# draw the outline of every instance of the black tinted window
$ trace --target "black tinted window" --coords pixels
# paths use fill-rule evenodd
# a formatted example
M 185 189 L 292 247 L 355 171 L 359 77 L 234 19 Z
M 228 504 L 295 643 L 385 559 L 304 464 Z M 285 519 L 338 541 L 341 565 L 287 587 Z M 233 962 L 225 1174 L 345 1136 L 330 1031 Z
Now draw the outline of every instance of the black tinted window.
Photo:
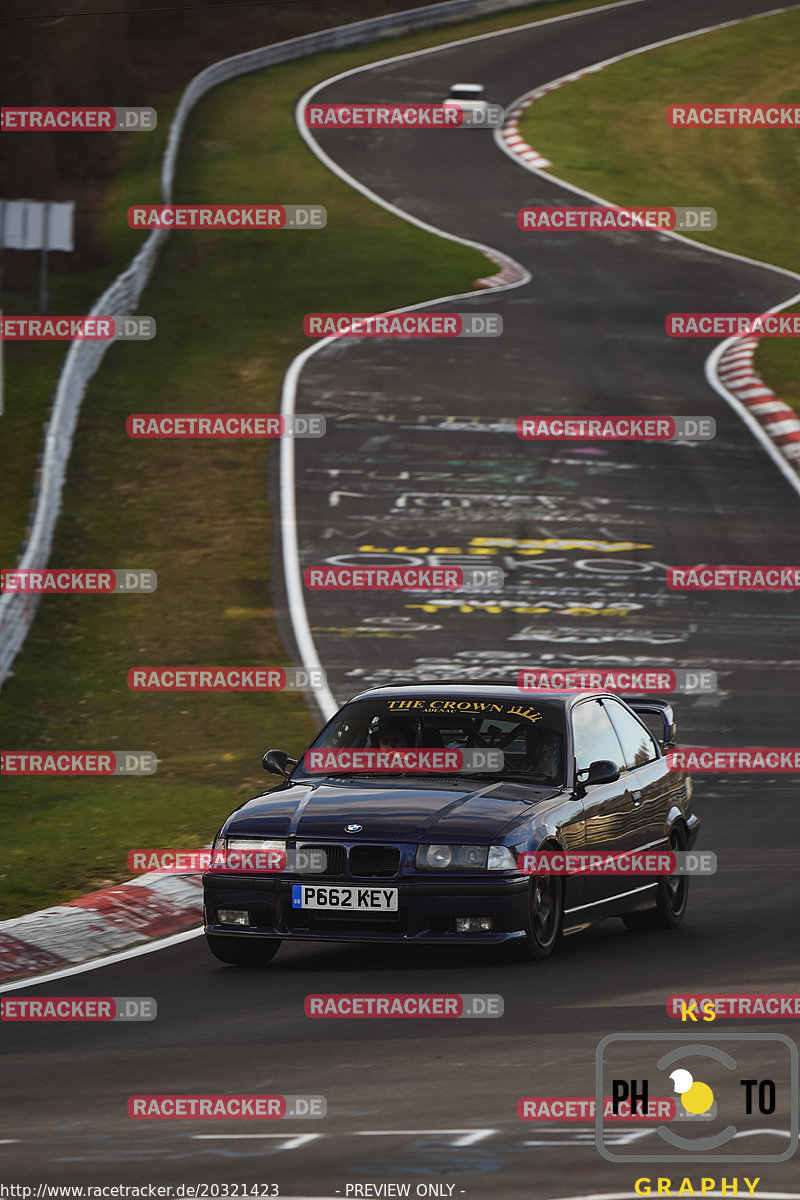
M 622 766 L 622 753 L 620 743 L 608 716 L 600 700 L 582 702 L 573 711 L 573 727 L 576 763 L 578 772 L 586 772 L 593 761 L 602 760 L 610 760 Z
M 460 749 L 489 748 L 503 750 L 504 769 L 496 775 L 522 775 L 537 783 L 562 783 L 564 774 L 563 710 L 558 707 L 531 701 L 526 698 L 514 699 L 481 695 L 412 695 L 401 697 L 370 697 L 352 701 L 337 714 L 314 741 L 311 748 L 445 748 Z
M 604 702 L 622 746 L 626 766 L 630 768 L 652 762 L 657 756 L 657 749 L 650 734 L 636 717 L 616 701 L 610 700 Z

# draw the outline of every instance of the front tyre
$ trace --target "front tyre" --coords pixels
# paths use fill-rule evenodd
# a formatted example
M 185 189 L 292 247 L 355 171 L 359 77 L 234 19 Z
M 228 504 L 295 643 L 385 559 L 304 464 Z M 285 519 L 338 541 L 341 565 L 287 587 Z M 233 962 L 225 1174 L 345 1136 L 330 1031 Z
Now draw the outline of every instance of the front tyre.
M 228 964 L 240 966 L 258 966 L 267 965 L 276 954 L 281 945 L 281 939 L 268 939 L 243 937 L 231 937 L 206 932 L 208 946 L 214 956 L 220 961 Z
M 627 928 L 635 931 L 657 929 L 673 929 L 681 924 L 687 907 L 689 879 L 686 875 L 660 876 L 657 888 L 655 907 L 643 912 L 627 914 L 622 919 Z M 688 844 L 686 834 L 682 826 L 675 826 L 669 836 L 669 851 L 674 852 L 686 851 Z
M 540 961 L 548 958 L 553 951 L 560 936 L 563 919 L 563 880 L 557 874 L 531 877 L 529 896 L 528 917 L 526 930 L 528 955 L 533 960 Z

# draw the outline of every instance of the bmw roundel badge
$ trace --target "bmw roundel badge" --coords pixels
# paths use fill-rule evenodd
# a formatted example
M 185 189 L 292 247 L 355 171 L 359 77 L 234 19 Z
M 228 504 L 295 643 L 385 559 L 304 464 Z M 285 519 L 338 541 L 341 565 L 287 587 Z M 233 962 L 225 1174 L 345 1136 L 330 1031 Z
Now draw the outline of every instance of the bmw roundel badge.
M 347 824 L 344 828 L 346 832 L 351 833 L 356 833 L 362 831 L 362 826 L 356 823 Z

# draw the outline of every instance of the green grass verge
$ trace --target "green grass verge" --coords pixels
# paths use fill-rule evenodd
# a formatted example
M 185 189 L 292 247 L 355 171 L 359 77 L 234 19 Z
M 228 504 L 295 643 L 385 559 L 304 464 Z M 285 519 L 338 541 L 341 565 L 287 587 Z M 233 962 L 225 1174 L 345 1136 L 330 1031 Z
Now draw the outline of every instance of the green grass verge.
M 131 694 L 125 685 L 128 667 L 151 665 L 274 665 L 287 662 L 271 613 L 271 519 L 266 496 L 265 450 L 254 443 L 131 442 L 124 434 L 125 417 L 134 411 L 275 411 L 283 370 L 308 343 L 301 331 L 306 311 L 377 311 L 468 290 L 487 269 L 487 260 L 476 251 L 422 232 L 366 201 L 321 166 L 296 135 L 294 101 L 311 84 L 351 65 L 596 4 L 551 5 L 276 67 L 215 89 L 195 110 L 184 138 L 176 201 L 321 202 L 328 210 L 328 230 L 304 233 L 180 232 L 171 235 L 138 309 L 159 322 L 155 341 L 117 345 L 109 351 L 84 400 L 51 562 L 55 566 L 141 566 L 157 570 L 160 588 L 149 597 L 45 598 L 13 676 L 0 692 L 0 745 L 6 749 L 151 749 L 161 760 L 155 777 L 102 779 L 3 778 L 0 808 L 4 853 L 0 873 L 0 916 L 10 917 L 128 877 L 126 851 L 137 846 L 192 846 L 206 843 L 231 808 L 267 786 L 258 758 L 269 745 L 300 752 L 314 731 L 304 700 L 294 695 Z M 83 312 L 142 241 L 123 221 L 128 203 L 157 199 L 158 168 L 174 96 L 157 105 L 161 124 L 153 135 L 131 135 L 124 166 L 106 205 L 104 227 L 113 269 L 77 279 L 52 277 L 50 312 Z M 0 487 L 5 563 L 13 560 L 28 504 L 28 486 L 44 408 L 62 348 L 28 346 L 9 353 L 9 414 L 2 429 L 16 439 L 17 474 Z
M 749 21 L 636 56 L 574 81 L 533 104 L 520 123 L 524 138 L 551 161 L 554 175 L 622 205 L 703 205 L 717 209 L 717 230 L 694 236 L 696 240 L 783 267 L 800 271 L 800 132 L 795 130 L 673 129 L 666 125 L 665 110 L 672 103 L 799 103 L 800 95 L 797 67 L 800 10 Z M 800 349 L 796 339 L 767 338 L 761 341 L 755 360 L 764 380 L 800 412 Z

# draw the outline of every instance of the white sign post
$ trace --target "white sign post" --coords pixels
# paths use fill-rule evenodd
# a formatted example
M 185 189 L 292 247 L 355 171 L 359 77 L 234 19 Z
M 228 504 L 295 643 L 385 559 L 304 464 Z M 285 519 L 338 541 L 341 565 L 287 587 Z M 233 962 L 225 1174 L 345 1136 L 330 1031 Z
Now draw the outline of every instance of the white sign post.
M 0 200 L 0 255 L 4 249 L 41 251 L 40 294 L 40 312 L 46 311 L 48 301 L 47 284 L 48 251 L 55 250 L 70 252 L 74 251 L 73 232 L 75 202 L 42 202 L 26 200 Z M 2 338 L 0 335 L 0 415 L 3 415 L 3 387 Z M 2 262 L 0 258 L 0 320 L 2 317 Z

